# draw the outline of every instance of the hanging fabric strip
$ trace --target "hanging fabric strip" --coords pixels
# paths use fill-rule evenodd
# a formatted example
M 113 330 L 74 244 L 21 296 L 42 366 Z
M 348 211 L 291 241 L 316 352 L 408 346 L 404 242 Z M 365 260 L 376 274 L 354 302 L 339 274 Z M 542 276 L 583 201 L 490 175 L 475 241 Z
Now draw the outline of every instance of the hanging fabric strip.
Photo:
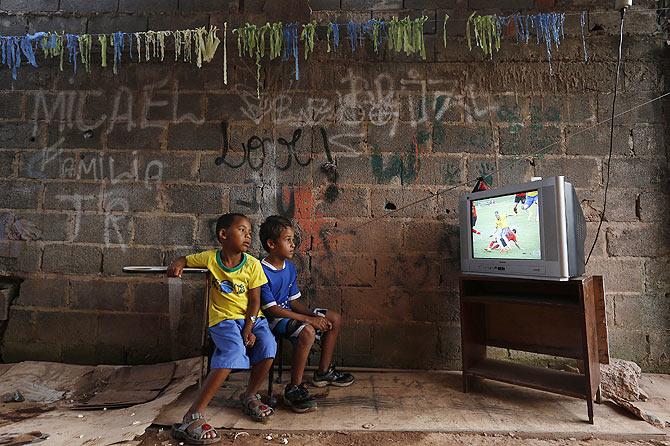
M 137 32 L 135 33 L 134 34 L 136 47 L 137 53 L 137 61 L 141 63 L 142 62 L 142 58 L 141 47 L 142 49 L 141 40 L 141 33 Z M 132 40 L 131 43 L 132 45 Z
M 283 27 L 282 22 L 276 22 L 271 25 L 269 30 L 270 34 L 269 36 L 270 54 L 270 60 L 274 60 L 276 58 L 281 57 L 282 53 L 283 35 Z
M 223 77 L 224 85 L 228 85 L 227 72 L 227 22 L 224 22 L 223 41 Z
M 100 44 L 101 50 L 101 67 L 107 67 L 107 35 L 105 34 L 101 34 L 99 35 L 98 36 L 98 40 Z
M 192 50 L 193 34 L 192 30 L 188 29 L 183 31 L 184 37 L 184 49 L 183 53 L 184 57 L 184 61 L 190 63 L 192 62 Z
M 298 24 L 296 23 L 285 24 L 283 29 L 284 39 L 284 45 L 283 60 L 289 60 L 291 56 L 294 58 L 295 70 L 295 80 L 299 80 L 299 67 Z
M 314 49 L 314 41 L 316 26 L 316 22 L 312 20 L 312 22 L 302 25 L 303 29 L 301 35 L 301 40 L 303 41 L 304 53 L 304 57 L 306 61 Z
M 587 13 L 586 11 L 582 11 L 580 18 L 581 34 L 583 45 L 584 62 L 588 62 L 588 56 L 585 38 L 585 34 L 584 30 L 586 23 Z
M 340 33 L 339 24 L 337 23 L 331 23 L 329 28 L 332 29 L 333 39 L 333 43 L 334 49 L 338 49 L 339 48 L 340 40 Z
M 70 34 L 66 34 L 66 44 L 68 52 L 68 58 L 69 62 L 73 65 L 73 71 L 76 76 L 77 70 L 77 57 L 78 39 L 77 35 Z
M 179 61 L 178 60 L 181 55 L 182 47 L 182 31 L 177 31 L 173 32 L 174 39 L 175 53 L 175 61 Z
M 352 53 L 356 52 L 357 43 L 358 39 L 358 35 L 360 32 L 360 25 L 350 20 L 347 24 L 347 28 L 348 36 L 350 43 L 350 48 Z
M 124 45 L 124 32 L 114 32 L 113 37 L 114 55 L 113 72 L 114 74 L 118 74 L 118 66 L 120 66 Z
M 90 64 L 91 58 L 92 36 L 88 34 L 78 35 L 79 50 L 82 64 L 83 64 L 87 73 L 91 73 L 91 68 Z
M 447 45 L 447 22 L 449 18 L 449 15 L 445 13 L 443 25 L 443 40 L 444 46 L 446 49 Z

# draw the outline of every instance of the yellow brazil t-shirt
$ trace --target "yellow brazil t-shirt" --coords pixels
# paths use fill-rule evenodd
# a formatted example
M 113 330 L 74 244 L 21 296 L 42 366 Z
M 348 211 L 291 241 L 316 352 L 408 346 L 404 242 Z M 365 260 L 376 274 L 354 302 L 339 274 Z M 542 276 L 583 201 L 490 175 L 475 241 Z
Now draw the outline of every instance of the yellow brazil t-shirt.
M 214 279 L 212 285 L 208 312 L 209 316 L 209 326 L 215 325 L 223 320 L 234 319 L 245 319 L 248 303 L 248 290 L 259 287 L 268 282 L 260 261 L 248 254 L 242 252 L 242 262 L 234 268 L 228 268 L 223 265 L 219 250 L 210 250 L 186 256 L 187 267 L 208 268 Z
M 500 229 L 508 226 L 507 220 L 507 216 L 505 215 L 500 215 L 500 218 L 496 220 L 496 229 Z

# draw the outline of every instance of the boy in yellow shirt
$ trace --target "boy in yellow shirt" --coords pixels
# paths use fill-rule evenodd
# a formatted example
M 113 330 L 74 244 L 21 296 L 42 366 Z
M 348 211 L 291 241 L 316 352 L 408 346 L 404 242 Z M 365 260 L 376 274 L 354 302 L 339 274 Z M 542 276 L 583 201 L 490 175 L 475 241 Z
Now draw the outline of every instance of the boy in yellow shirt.
M 208 268 L 214 280 L 212 286 L 208 311 L 210 335 L 216 347 L 211 359 L 211 370 L 194 402 L 180 423 L 173 425 L 173 437 L 191 444 L 210 444 L 220 441 L 221 437 L 212 426 L 207 423 L 202 413 L 232 369 L 251 369 L 248 386 L 243 398 L 243 411 L 255 420 L 264 422 L 274 413 L 273 409 L 262 402 L 257 392 L 268 373 L 276 353 L 276 342 L 264 317 L 259 317 L 260 305 L 260 287 L 268 282 L 259 261 L 246 253 L 251 243 L 252 225 L 248 218 L 242 214 L 231 213 L 222 215 L 217 221 L 216 232 L 221 248 L 178 258 L 168 267 L 168 277 L 181 277 L 183 267 Z

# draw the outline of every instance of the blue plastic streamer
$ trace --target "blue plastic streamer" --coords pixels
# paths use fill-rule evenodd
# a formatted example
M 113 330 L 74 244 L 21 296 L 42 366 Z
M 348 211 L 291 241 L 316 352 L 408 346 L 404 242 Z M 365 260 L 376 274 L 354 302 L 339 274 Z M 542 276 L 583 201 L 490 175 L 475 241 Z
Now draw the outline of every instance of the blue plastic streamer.
M 350 47 L 353 54 L 356 52 L 357 41 L 359 37 L 361 30 L 361 25 L 354 22 L 350 20 L 347 24 L 347 30 L 350 43 Z
M 118 67 L 121 63 L 121 59 L 124 46 L 124 33 L 119 31 L 113 34 L 114 56 L 114 62 L 113 71 L 116 75 L 118 71 Z
M 129 57 L 131 61 L 133 58 L 133 35 L 132 33 L 128 33 L 129 43 Z
M 66 47 L 68 50 L 69 60 L 73 67 L 74 74 L 76 75 L 77 69 L 77 59 L 78 39 L 79 35 L 70 34 L 66 34 Z
M 298 31 L 298 23 L 290 23 L 283 26 L 283 36 L 284 44 L 282 60 L 287 61 L 292 57 L 294 58 L 295 64 L 295 80 L 299 80 L 299 49 L 298 44 L 299 40 Z
M 331 22 L 330 27 L 332 31 L 334 48 L 336 49 L 339 47 L 340 39 L 340 35 L 339 24 Z
M 20 66 L 21 62 L 21 52 L 19 38 L 15 36 L 1 37 L 2 47 L 2 64 L 5 64 L 12 72 L 12 77 L 15 81 L 17 78 L 17 70 Z

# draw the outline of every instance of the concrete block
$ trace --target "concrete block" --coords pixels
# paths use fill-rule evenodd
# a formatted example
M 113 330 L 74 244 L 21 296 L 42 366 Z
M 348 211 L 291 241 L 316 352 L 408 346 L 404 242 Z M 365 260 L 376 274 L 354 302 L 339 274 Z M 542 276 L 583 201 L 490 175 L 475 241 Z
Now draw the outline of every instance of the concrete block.
M 34 307 L 39 307 L 60 308 L 65 307 L 69 294 L 69 284 L 68 280 L 58 279 L 31 278 L 24 281 L 21 286 L 19 296 L 15 303 L 16 305 Z
M 119 0 L 118 11 L 122 13 L 150 12 L 154 14 L 159 13 L 176 11 L 178 2 L 177 0 Z M 183 29 L 181 28 L 164 28 L 167 29 Z
M 99 0 L 92 2 L 83 2 L 75 0 L 60 0 L 60 10 L 66 12 L 72 12 L 81 14 L 90 13 L 112 13 L 117 12 L 119 0 Z
M 204 26 L 207 27 L 210 23 L 210 16 L 206 14 L 171 15 L 167 13 L 165 14 L 153 14 L 149 16 L 149 29 L 157 30 L 184 29 L 193 29 Z M 172 0 L 165 0 L 168 6 Z M 129 2 L 133 0 L 126 0 Z
M 439 349 L 438 345 L 440 341 L 436 324 L 424 323 L 392 322 L 390 323 L 376 323 L 373 328 L 373 350 L 379 358 L 384 358 L 383 362 L 394 368 L 431 368 L 435 366 Z M 397 342 L 388 342 L 394 338 Z
M 336 10 L 340 8 L 340 0 L 310 0 L 310 6 L 313 11 L 326 10 Z
M 163 188 L 162 196 L 167 212 L 194 214 L 222 214 L 228 207 L 228 189 L 223 186 L 208 185 L 203 186 L 190 185 L 168 185 Z
M 410 321 L 412 313 L 411 302 L 411 298 L 408 292 L 404 290 L 396 288 L 369 288 L 345 287 L 342 291 L 342 315 L 348 322 L 361 321 L 374 321 L 374 323 L 394 321 Z
M 203 124 L 184 123 L 180 124 L 172 124 L 169 128 L 167 149 L 198 150 L 217 150 L 223 148 L 223 132 L 220 124 Z
M 22 118 L 24 98 L 23 94 L 17 92 L 15 93 L 6 93 L 0 94 L 0 101 L 2 101 L 3 105 L 2 109 L 0 109 L 0 119 L 18 119 Z
M 97 327 L 98 339 L 100 343 L 116 346 L 123 346 L 127 349 L 129 345 L 139 349 L 146 348 L 147 350 L 158 345 L 159 334 L 161 325 L 159 319 L 152 315 L 134 314 L 101 314 L 97 315 Z
M 143 184 L 131 183 L 120 183 L 109 185 L 105 190 L 102 203 L 103 209 L 106 213 L 121 212 L 128 213 L 142 211 L 156 211 L 160 209 L 160 205 L 158 195 L 153 187 L 147 187 Z
M 37 208 L 42 188 L 42 184 L 26 181 L 8 180 L 0 181 L 0 202 L 3 208 L 14 209 L 33 209 Z
M 317 285 L 358 286 L 369 286 L 373 283 L 375 271 L 374 260 L 370 256 L 354 255 L 337 255 L 338 261 L 335 261 L 327 255 L 312 255 L 310 272 L 314 280 Z
M 404 254 L 396 253 L 394 254 L 378 254 L 375 258 L 376 262 L 375 281 L 375 286 L 397 286 L 409 291 L 415 290 L 421 288 L 427 288 L 439 285 L 440 281 L 440 270 L 439 261 L 440 255 L 428 253 L 410 253 Z
M 29 360 L 34 361 L 62 362 L 61 351 L 61 344 L 57 343 L 29 342 L 3 342 L 2 351 L 3 360 L 11 363 L 25 361 Z
M 370 193 L 367 189 L 357 188 L 338 188 L 337 197 L 333 200 L 324 200 L 317 204 L 316 211 L 319 215 L 326 217 L 366 217 L 370 215 Z
M 645 277 L 645 290 L 648 295 L 668 295 L 670 292 L 670 258 L 664 257 L 666 258 L 649 259 L 645 260 L 644 279 Z
M 641 364 L 645 361 L 648 355 L 649 343 L 644 331 L 626 329 L 617 327 L 609 327 L 608 332 L 609 348 L 610 356 L 631 361 Z
M 3 0 L 0 6 L 0 10 L 8 12 L 52 12 L 58 10 L 58 0 L 37 0 L 30 2 L 26 2 L 22 0 Z
M 107 137 L 107 147 L 111 149 L 134 150 L 156 150 L 162 148 L 165 135 L 164 129 L 158 128 L 146 128 L 142 129 L 138 128 L 129 131 L 123 126 L 115 126 L 111 132 Z
M 543 155 L 561 153 L 561 148 L 563 136 L 560 128 L 555 126 L 540 124 L 532 124 L 528 127 L 521 124 L 512 125 L 498 128 L 500 143 L 500 153 L 505 155 L 541 153 Z
M 621 259 L 611 258 L 601 259 L 594 257 L 588 262 L 586 273 L 590 275 L 603 275 L 604 286 L 606 293 L 629 292 L 640 293 L 644 291 L 644 263 L 642 259 Z
M 28 21 L 28 28 L 30 33 L 38 32 L 42 31 L 61 32 L 76 34 L 87 32 L 87 19 L 83 17 L 73 17 L 63 16 L 50 15 L 46 16 L 29 16 Z
M 10 342 L 21 343 L 29 343 L 34 340 L 35 334 L 35 327 L 33 321 L 33 311 L 29 309 L 17 308 L 15 307 L 10 310 L 7 324 L 3 339 L 3 345 Z M 4 356 L 3 360 L 7 360 Z
M 88 343 L 96 343 L 96 315 L 82 312 L 42 311 L 35 311 L 35 326 L 37 327 L 35 341 L 49 343 L 56 343 L 64 345 L 75 343 L 81 343 L 83 339 Z
M 403 5 L 403 0 L 341 0 L 341 8 L 345 10 L 387 10 L 402 9 Z
M 127 15 L 113 16 L 106 14 L 90 17 L 88 24 L 88 32 L 97 34 L 102 33 L 111 33 L 122 30 L 125 32 L 140 32 L 147 31 L 148 27 L 148 22 L 147 17 L 139 15 Z
M 39 147 L 39 134 L 35 134 L 35 127 L 33 123 L 22 123 L 6 122 L 0 121 L 0 149 L 9 148 L 34 149 Z
M 101 269 L 102 259 L 102 252 L 98 247 L 64 244 L 52 244 L 44 246 L 44 251 L 42 267 L 45 272 L 60 273 L 93 274 L 99 273 Z
M 131 285 L 131 293 L 133 305 L 132 310 L 139 313 L 150 313 L 167 314 L 169 311 L 169 292 L 168 283 L 164 282 L 152 281 L 150 282 L 136 282 Z M 184 287 L 181 281 L 173 286 Z
M 653 257 L 665 256 L 670 254 L 670 229 L 666 226 L 660 226 L 653 224 L 643 224 L 641 223 L 633 226 L 612 227 L 608 228 L 606 233 L 607 239 L 607 252 L 612 256 Z
M 162 265 L 162 254 L 160 250 L 156 248 L 124 247 L 106 247 L 103 251 L 103 273 L 106 275 L 125 275 L 122 271 L 123 266 L 143 266 Z
M 102 186 L 98 183 L 70 182 L 49 182 L 45 184 L 45 191 L 44 208 L 56 210 L 89 211 L 100 211 L 102 207 Z
M 458 125 L 436 125 L 433 129 L 433 149 L 437 152 L 444 152 L 457 153 L 461 152 L 476 153 L 491 153 L 495 151 L 492 132 L 490 125 L 468 125 L 464 126 Z
M 427 252 L 438 252 L 452 256 L 458 256 L 460 242 L 459 237 L 460 231 L 457 225 L 452 224 L 440 221 L 424 221 L 419 225 L 412 223 L 405 224 L 403 231 L 403 247 L 406 252 L 410 251 Z
M 592 188 L 601 184 L 601 172 L 599 164 L 597 160 L 592 158 L 564 158 L 544 157 L 535 161 L 536 165 L 535 171 L 536 175 L 545 178 L 558 175 L 564 175 L 568 181 L 576 187 L 588 188 Z M 611 184 L 620 184 L 612 182 Z
M 0 271 L 13 272 L 36 272 L 40 270 L 42 258 L 42 242 L 29 242 L 21 241 L 5 240 L 0 242 Z
M 27 20 L 25 16 L 14 16 L 10 15 L 0 17 L 0 34 L 7 35 L 22 35 L 26 33 L 27 29 Z
M 135 233 L 135 243 L 142 244 L 165 246 L 177 245 L 178 246 L 190 246 L 194 240 L 195 220 L 193 217 L 175 217 L 169 216 L 157 217 L 143 217 L 134 217 Z
M 74 309 L 101 311 L 124 311 L 128 309 L 127 302 L 129 297 L 128 284 L 124 282 L 116 282 L 104 280 L 99 280 L 83 281 L 73 280 L 71 283 L 71 293 L 69 306 Z
M 670 299 L 664 296 L 651 296 L 647 297 L 639 296 L 615 296 L 615 317 L 616 325 L 626 329 L 643 331 L 647 333 L 651 332 L 664 331 L 667 327 L 667 321 L 670 320 Z
M 419 218 L 423 217 L 434 218 L 437 212 L 436 208 L 437 200 L 433 193 L 422 190 L 410 189 L 378 189 L 371 191 L 370 200 L 370 205 L 373 217 L 377 218 L 383 215 L 389 214 L 387 218 L 399 218 L 404 217 Z

